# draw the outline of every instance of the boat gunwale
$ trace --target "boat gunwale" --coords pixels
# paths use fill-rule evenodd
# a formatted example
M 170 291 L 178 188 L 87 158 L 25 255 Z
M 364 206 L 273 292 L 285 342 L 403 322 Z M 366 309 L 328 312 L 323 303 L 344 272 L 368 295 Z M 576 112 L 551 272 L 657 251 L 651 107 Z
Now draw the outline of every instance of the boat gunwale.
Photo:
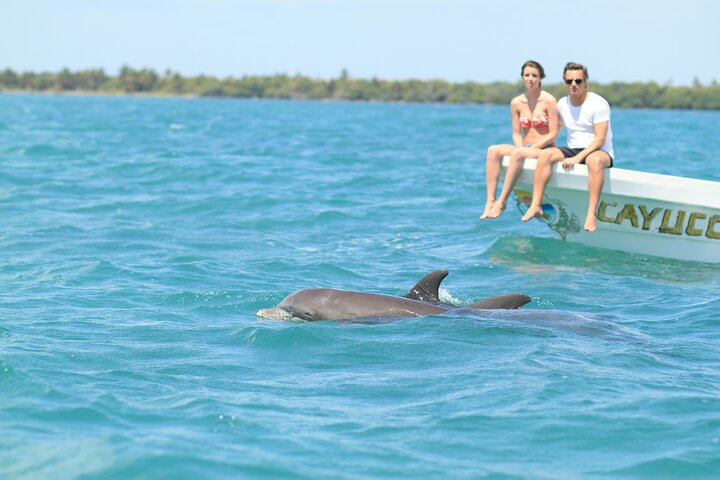
M 608 195 L 644 199 L 682 205 L 698 206 L 704 209 L 715 209 L 720 210 L 720 182 L 624 169 L 614 167 L 606 170 L 605 175 L 605 182 L 602 195 Z M 558 162 L 553 168 L 553 173 L 548 184 L 547 188 L 552 188 L 587 191 L 587 181 L 588 171 L 586 165 L 576 165 L 571 169 L 566 171 Z M 536 159 L 529 158 L 524 161 L 523 168 L 518 183 L 533 185 L 532 179 L 537 163 Z M 505 156 L 502 162 L 502 171 L 503 179 L 506 170 L 509 165 L 509 157 Z

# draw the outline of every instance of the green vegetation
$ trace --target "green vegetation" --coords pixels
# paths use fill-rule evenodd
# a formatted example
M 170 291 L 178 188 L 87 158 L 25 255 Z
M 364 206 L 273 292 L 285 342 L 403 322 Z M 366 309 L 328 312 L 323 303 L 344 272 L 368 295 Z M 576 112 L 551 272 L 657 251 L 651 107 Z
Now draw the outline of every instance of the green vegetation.
M 65 69 L 58 73 L 17 73 L 9 69 L 0 72 L 0 89 L 12 91 L 45 92 L 92 92 L 112 94 L 126 94 L 186 95 L 212 97 L 351 100 L 371 101 L 506 104 L 523 89 L 521 83 L 497 82 L 482 84 L 473 82 L 453 83 L 441 80 L 413 80 L 397 81 L 351 78 L 344 69 L 338 78 L 329 80 L 315 79 L 299 75 L 247 76 L 240 78 L 217 78 L 209 76 L 184 77 L 168 69 L 161 75 L 150 69 L 134 69 L 124 65 L 116 76 L 107 75 L 102 69 L 85 70 L 74 72 Z M 591 89 L 604 97 L 615 107 L 720 110 L 720 86 L 715 81 L 705 87 L 697 81 L 691 86 L 660 85 L 653 82 L 616 82 L 608 84 L 591 84 Z M 565 87 L 561 84 L 549 84 L 544 87 L 558 97 L 565 96 Z

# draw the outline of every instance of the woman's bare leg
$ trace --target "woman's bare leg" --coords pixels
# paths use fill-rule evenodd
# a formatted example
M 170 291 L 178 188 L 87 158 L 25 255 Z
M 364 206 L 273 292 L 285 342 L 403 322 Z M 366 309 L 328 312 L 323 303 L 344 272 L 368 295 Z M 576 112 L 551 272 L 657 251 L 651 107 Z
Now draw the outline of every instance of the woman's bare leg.
M 536 148 L 530 148 L 526 147 L 517 149 L 511 154 L 508 168 L 505 174 L 504 182 L 502 190 L 491 211 L 487 218 L 498 218 L 503 212 L 507 205 L 507 201 L 522 172 L 523 163 L 525 159 L 533 157 L 537 158 L 542 151 Z
M 531 204 L 522 219 L 524 222 L 528 221 L 537 216 L 542 216 L 542 209 L 541 204 L 545 188 L 552 174 L 552 165 L 564 158 L 562 151 L 557 148 L 544 149 L 539 156 L 534 176 L 533 189 L 533 195 Z
M 497 187 L 501 170 L 501 164 L 503 156 L 511 154 L 516 147 L 512 145 L 493 145 L 488 148 L 486 164 L 486 183 L 487 195 L 485 208 L 483 214 L 479 217 L 482 220 L 488 217 L 495 203 L 495 199 L 497 192 Z

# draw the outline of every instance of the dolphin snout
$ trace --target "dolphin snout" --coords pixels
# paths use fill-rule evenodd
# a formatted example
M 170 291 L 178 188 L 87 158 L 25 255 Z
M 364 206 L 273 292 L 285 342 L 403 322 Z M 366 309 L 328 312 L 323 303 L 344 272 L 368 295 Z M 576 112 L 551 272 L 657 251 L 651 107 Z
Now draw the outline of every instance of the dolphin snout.
M 257 311 L 256 315 L 270 320 L 287 320 L 292 318 L 292 315 L 286 311 L 279 308 L 272 308 L 268 309 L 262 309 Z

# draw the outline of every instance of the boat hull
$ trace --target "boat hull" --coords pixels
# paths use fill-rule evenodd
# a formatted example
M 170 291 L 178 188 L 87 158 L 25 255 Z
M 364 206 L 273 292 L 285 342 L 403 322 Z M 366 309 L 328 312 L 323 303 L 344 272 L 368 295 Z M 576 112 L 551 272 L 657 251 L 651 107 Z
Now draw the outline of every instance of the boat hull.
M 591 233 L 582 229 L 588 206 L 587 168 L 580 164 L 566 172 L 559 163 L 554 169 L 543 198 L 543 216 L 537 219 L 549 226 L 560 239 L 595 247 L 675 259 L 714 263 L 720 263 L 720 183 L 613 168 L 606 171 L 605 182 L 597 213 L 597 230 Z M 518 206 L 523 214 L 530 203 L 536 160 L 526 159 L 522 173 L 514 189 Z M 503 178 L 510 159 L 504 158 L 502 172 Z

